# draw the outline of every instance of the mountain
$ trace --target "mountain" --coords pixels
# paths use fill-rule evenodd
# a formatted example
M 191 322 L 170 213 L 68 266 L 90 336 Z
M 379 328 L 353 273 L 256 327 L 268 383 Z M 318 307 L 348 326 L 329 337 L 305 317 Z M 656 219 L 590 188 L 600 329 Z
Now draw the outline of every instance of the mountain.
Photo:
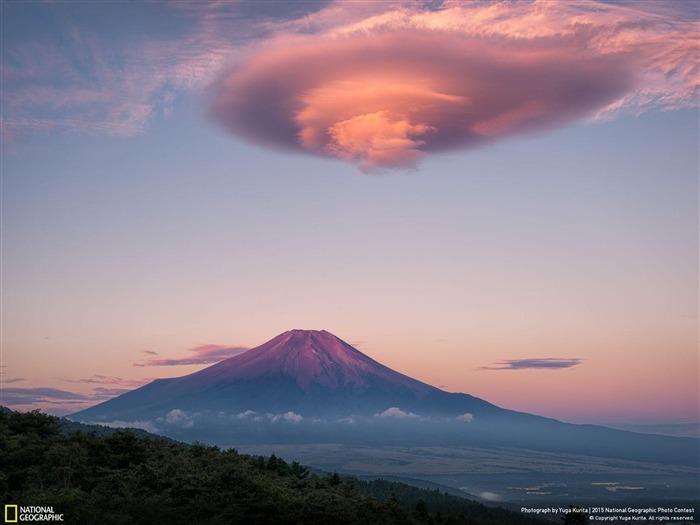
M 74 420 L 99 423 L 112 421 L 131 422 L 177 438 L 229 444 L 260 443 L 299 443 L 402 444 L 504 446 L 689 465 L 700 464 L 697 439 L 638 434 L 589 425 L 573 425 L 542 417 L 501 408 L 469 394 L 447 392 L 399 373 L 377 362 L 327 331 L 292 330 L 281 334 L 262 345 L 197 372 L 178 378 L 162 379 L 70 416 Z
M 498 407 L 464 393 L 460 403 L 452 403 L 453 395 L 397 372 L 377 362 L 327 331 L 303 330 L 290 330 L 251 350 L 189 375 L 177 378 L 156 380 L 147 385 L 74 415 L 81 420 L 107 416 L 114 419 L 137 418 L 175 409 L 186 410 L 206 410 L 232 412 L 284 412 L 291 411 L 309 416 L 326 416 L 330 414 L 371 415 L 397 406 L 404 410 L 427 410 L 431 412 L 459 415 L 468 409 L 482 413 L 498 412 Z

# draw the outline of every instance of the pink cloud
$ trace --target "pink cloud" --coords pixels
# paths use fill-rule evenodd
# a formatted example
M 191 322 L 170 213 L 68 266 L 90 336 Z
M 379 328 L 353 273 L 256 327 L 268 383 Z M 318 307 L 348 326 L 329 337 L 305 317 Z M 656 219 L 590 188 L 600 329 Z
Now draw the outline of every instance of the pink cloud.
M 134 363 L 134 366 L 140 367 L 157 366 L 168 366 L 195 365 L 216 363 L 228 358 L 242 353 L 248 350 L 248 348 L 242 347 L 235 347 L 216 345 L 203 345 L 189 350 L 191 356 L 180 358 L 152 358 L 142 362 Z
M 212 118 L 234 135 L 256 144 L 355 162 L 364 170 L 414 167 L 425 154 L 480 146 L 515 135 L 549 130 L 583 118 L 609 118 L 623 110 L 642 111 L 653 107 L 674 108 L 696 105 L 698 85 L 697 32 L 693 23 L 674 11 L 586 2 L 446 2 L 442 10 L 425 10 L 388 4 L 358 13 L 338 3 L 298 21 L 285 23 L 277 36 L 256 47 L 247 59 L 221 78 L 214 88 Z

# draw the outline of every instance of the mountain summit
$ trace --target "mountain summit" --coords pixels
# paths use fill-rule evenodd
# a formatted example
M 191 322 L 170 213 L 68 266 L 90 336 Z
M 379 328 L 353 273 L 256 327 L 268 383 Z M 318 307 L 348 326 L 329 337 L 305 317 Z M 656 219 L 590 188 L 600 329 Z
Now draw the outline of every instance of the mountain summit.
M 419 394 L 431 391 L 436 388 L 396 372 L 375 361 L 329 332 L 325 331 L 295 329 L 283 333 L 260 346 L 221 362 L 193 375 L 198 381 L 212 382 L 251 381 L 270 379 L 282 379 L 295 382 L 300 391 L 307 394 L 317 390 L 349 390 L 359 393 L 375 388 L 402 388 Z

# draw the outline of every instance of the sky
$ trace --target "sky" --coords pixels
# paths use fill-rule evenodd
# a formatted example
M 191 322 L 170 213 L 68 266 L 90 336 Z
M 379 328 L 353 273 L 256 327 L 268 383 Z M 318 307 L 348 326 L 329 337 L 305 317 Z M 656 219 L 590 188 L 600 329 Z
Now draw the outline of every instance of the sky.
M 1 403 L 16 409 L 68 414 L 157 379 L 184 375 L 251 348 L 291 328 L 326 329 L 388 367 L 446 390 L 472 394 L 504 407 L 581 423 L 686 423 L 699 421 L 698 225 L 699 213 L 698 4 L 694 2 L 250 2 L 36 2 L 2 1 L 2 161 L 2 306 Z

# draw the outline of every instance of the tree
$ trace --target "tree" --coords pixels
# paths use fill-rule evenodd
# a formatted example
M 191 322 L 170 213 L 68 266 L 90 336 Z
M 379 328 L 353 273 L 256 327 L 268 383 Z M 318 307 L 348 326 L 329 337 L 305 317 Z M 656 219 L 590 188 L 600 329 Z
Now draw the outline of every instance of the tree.
M 336 487 L 340 485 L 342 480 L 341 479 L 337 472 L 334 472 L 334 473 L 326 478 L 328 482 L 328 484 L 332 487 Z
M 428 512 L 425 503 L 423 499 L 419 499 L 415 507 L 415 513 L 418 518 L 423 521 L 426 521 L 428 517 Z
M 298 461 L 293 461 L 291 464 L 290 471 L 291 475 L 301 480 L 306 478 L 309 474 L 309 470 L 305 467 L 303 467 Z

